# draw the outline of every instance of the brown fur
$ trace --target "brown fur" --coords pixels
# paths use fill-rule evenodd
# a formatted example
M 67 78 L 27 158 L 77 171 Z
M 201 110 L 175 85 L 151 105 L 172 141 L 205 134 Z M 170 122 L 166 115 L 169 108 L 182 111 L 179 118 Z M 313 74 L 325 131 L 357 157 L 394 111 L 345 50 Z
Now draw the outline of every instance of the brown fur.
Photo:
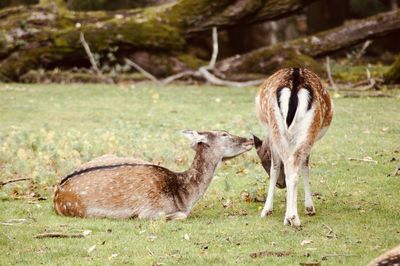
M 398 246 L 386 252 L 375 259 L 368 264 L 367 266 L 393 266 L 400 265 L 400 246 Z
M 193 206 L 205 192 L 211 181 L 217 166 L 224 156 L 226 149 L 234 150 L 232 155 L 237 155 L 251 149 L 252 144 L 251 140 L 231 135 L 225 132 L 212 131 L 196 133 L 199 140 L 193 144 L 196 154 L 192 166 L 185 172 L 173 172 L 161 166 L 131 158 L 121 158 L 113 156 L 100 157 L 79 167 L 77 171 L 63 178 L 55 193 L 54 206 L 57 213 L 68 216 L 89 217 L 130 218 L 136 217 L 143 218 L 157 218 L 164 215 L 171 219 L 181 219 L 186 217 L 190 212 Z
M 268 128 L 269 134 L 257 151 L 264 167 L 271 167 L 271 156 L 280 164 L 272 167 L 278 175 L 276 186 L 280 187 L 284 178 L 288 187 L 287 199 L 285 222 L 299 227 L 300 223 L 297 212 L 297 188 L 298 176 L 300 169 L 305 173 L 306 207 L 309 215 L 315 214 L 315 210 L 312 202 L 308 179 L 308 163 L 311 150 L 315 142 L 324 135 L 331 122 L 333 115 L 333 107 L 329 94 L 322 85 L 317 75 L 308 69 L 302 68 L 286 68 L 278 71 L 269 77 L 260 88 L 256 102 L 258 120 Z M 272 210 L 272 197 L 268 197 L 261 216 L 268 215 Z M 307 95 L 312 99 L 308 103 L 304 97 L 299 98 L 300 89 L 305 89 L 308 93 L 303 92 L 302 96 Z M 300 116 L 297 123 L 295 120 L 297 113 L 304 116 L 302 120 Z M 278 99 L 278 95 L 284 91 L 286 96 Z M 300 102 L 305 109 L 299 111 Z M 269 189 L 270 194 L 273 194 L 273 189 Z M 274 185 L 275 179 L 269 182 Z M 307 120 L 303 119 L 307 115 Z
M 296 151 L 295 158 L 296 166 L 300 166 L 299 164 L 307 158 L 312 146 L 316 140 L 317 136 L 321 129 L 330 125 L 333 115 L 333 107 L 329 95 L 322 85 L 317 75 L 308 69 L 302 68 L 300 73 L 300 82 L 299 87 L 308 87 L 312 92 L 313 97 L 311 105 L 315 107 L 316 114 L 313 121 L 308 135 L 308 139 L 307 143 Z M 278 140 L 281 138 L 274 112 L 275 102 L 277 102 L 277 89 L 284 87 L 291 88 L 292 70 L 291 68 L 286 68 L 278 71 L 268 78 L 261 86 L 259 92 L 259 99 L 257 113 L 260 122 L 269 126 L 270 128 L 273 139 Z M 280 154 L 287 158 L 289 154 Z M 275 145 L 279 145 L 279 143 L 274 143 Z
M 271 142 L 269 138 L 263 141 L 258 138 L 259 137 L 253 136 L 254 138 L 255 147 L 258 155 L 261 161 L 263 167 L 266 172 L 267 172 L 268 176 L 270 176 L 271 166 L 272 161 L 271 156 Z M 278 178 L 276 185 L 276 187 L 281 189 L 286 188 L 286 183 L 285 179 L 284 166 L 282 162 L 280 167 L 282 170 Z
M 278 129 L 278 124 L 274 116 L 274 104 L 277 100 L 277 89 L 284 87 L 291 88 L 292 70 L 291 68 L 286 68 L 278 71 L 268 78 L 261 86 L 259 92 L 259 106 L 257 113 L 260 122 L 269 125 L 274 139 L 280 139 L 280 133 Z M 321 129 L 330 125 L 333 115 L 333 109 L 329 95 L 323 87 L 317 75 L 308 69 L 302 68 L 300 76 L 300 83 L 299 87 L 307 87 L 311 89 L 313 94 L 312 105 L 316 106 L 316 115 L 313 121 L 307 144 L 311 146 L 315 142 L 317 135 Z M 306 156 L 303 151 L 307 151 L 311 148 L 305 146 L 296 154 L 296 158 L 305 160 Z M 285 154 L 282 156 L 286 157 L 289 155 Z M 296 160 L 298 165 L 299 160 Z

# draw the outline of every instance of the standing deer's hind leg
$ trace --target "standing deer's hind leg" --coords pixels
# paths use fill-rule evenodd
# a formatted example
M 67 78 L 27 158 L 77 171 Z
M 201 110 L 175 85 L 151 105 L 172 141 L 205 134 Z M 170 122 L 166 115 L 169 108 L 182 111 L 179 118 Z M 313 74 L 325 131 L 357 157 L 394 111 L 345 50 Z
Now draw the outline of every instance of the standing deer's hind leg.
M 298 172 L 299 168 L 291 156 L 285 165 L 285 169 L 287 189 L 286 206 L 286 211 L 284 221 L 284 225 L 290 225 L 294 227 L 300 227 L 301 223 L 299 217 L 297 209 L 297 198 Z

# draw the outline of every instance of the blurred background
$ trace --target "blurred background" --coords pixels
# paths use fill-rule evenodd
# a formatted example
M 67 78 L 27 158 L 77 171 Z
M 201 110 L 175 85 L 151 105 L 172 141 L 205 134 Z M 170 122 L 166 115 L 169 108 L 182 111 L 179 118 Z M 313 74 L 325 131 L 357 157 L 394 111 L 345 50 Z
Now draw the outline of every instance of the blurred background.
M 105 82 L 109 83 L 132 82 L 149 79 L 160 81 L 170 81 L 179 79 L 191 82 L 208 82 L 223 86 L 225 81 L 256 81 L 282 67 L 291 66 L 306 66 L 328 79 L 331 86 L 338 86 L 342 83 L 356 86 L 365 84 L 376 89 L 379 84 L 395 84 L 399 82 L 400 63 L 394 64 L 400 51 L 400 16 L 398 10 L 399 0 L 299 0 L 277 1 L 241 0 L 233 1 L 178 0 L 1 0 L 0 7 L 0 80 L 4 82 L 55 82 L 59 83 L 78 82 Z M 207 74 L 199 73 L 198 69 L 207 65 Z M 214 64 L 210 62 L 213 52 L 218 61 Z M 218 33 L 218 38 L 212 38 L 213 27 Z

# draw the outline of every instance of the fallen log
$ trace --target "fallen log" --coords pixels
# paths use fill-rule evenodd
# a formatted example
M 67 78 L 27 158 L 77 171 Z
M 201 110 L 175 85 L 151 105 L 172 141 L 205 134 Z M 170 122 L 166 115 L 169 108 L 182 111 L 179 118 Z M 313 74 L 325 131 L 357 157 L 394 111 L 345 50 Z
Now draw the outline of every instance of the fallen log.
M 400 56 L 398 56 L 394 63 L 393 63 L 389 69 L 384 75 L 384 83 L 389 84 L 399 84 L 400 82 Z
M 313 58 L 320 58 L 363 42 L 369 39 L 377 38 L 400 29 L 400 11 L 390 11 L 363 19 L 353 21 L 339 27 L 310 36 L 270 46 L 263 47 L 245 54 L 225 59 L 218 62 L 216 67 L 221 74 L 228 78 L 233 79 L 240 72 L 242 77 L 246 77 L 243 73 L 253 74 L 256 73 L 273 73 L 277 68 L 289 66 L 306 66 L 311 68 L 320 73 L 325 72 L 320 64 L 315 62 Z
M 18 81 L 20 76 L 34 68 L 51 68 L 56 66 L 67 67 L 89 65 L 80 42 L 80 33 L 83 33 L 93 52 L 100 53 L 107 53 L 111 48 L 118 47 L 118 55 L 141 51 L 149 53 L 158 52 L 171 55 L 184 52 L 187 47 L 187 39 L 201 32 L 209 30 L 215 26 L 222 29 L 241 25 L 276 19 L 291 14 L 316 0 L 240 0 L 236 1 L 226 0 L 215 1 L 203 0 L 181 0 L 170 4 L 147 8 L 110 12 L 75 12 L 52 5 L 41 5 L 10 8 L 0 11 L 0 27 L 2 31 L 0 35 L 0 80 L 7 81 Z

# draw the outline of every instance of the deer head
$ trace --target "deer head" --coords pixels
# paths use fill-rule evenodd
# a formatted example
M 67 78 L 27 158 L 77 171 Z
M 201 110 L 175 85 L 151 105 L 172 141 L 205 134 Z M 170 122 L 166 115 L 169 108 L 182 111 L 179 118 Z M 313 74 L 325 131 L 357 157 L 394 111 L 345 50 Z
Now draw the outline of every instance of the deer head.
M 197 150 L 198 146 L 202 145 L 213 151 L 211 152 L 218 156 L 222 159 L 229 159 L 237 156 L 253 148 L 253 140 L 233 135 L 225 131 L 212 131 L 200 132 L 192 130 L 184 130 L 180 132 L 186 137 L 192 141 L 191 147 L 195 150 Z
M 267 139 L 263 141 L 257 137 L 258 136 L 253 135 L 254 145 L 263 167 L 270 177 L 271 163 L 271 143 L 269 139 L 268 137 Z M 281 164 L 281 170 L 280 175 L 276 184 L 276 187 L 281 188 L 285 188 L 286 186 L 285 180 L 284 169 L 283 164 Z

